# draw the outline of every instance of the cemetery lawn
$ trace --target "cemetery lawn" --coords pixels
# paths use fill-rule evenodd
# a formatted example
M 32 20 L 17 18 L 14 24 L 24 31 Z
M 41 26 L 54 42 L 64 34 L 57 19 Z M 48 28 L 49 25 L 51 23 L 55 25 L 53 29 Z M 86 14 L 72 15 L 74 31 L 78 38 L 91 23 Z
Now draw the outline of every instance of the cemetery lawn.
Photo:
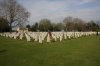
M 83 37 L 75 39 L 68 40 L 68 39 L 61 42 L 56 42 L 40 44 L 37 42 L 33 42 L 35 41 L 28 42 L 25 40 L 20 40 L 18 39 L 14 40 L 16 39 L 1 37 L 0 35 L 0 66 L 100 66 L 100 36 L 93 36 Z

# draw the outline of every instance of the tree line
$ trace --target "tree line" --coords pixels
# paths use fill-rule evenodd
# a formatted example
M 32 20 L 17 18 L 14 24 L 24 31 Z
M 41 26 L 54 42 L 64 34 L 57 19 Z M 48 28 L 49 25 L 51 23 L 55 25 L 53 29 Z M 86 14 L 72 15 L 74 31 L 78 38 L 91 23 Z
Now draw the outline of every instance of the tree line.
M 61 30 L 66 31 L 95 31 L 100 30 L 100 26 L 98 25 L 100 25 L 100 21 L 98 22 L 92 20 L 88 22 L 86 22 L 83 20 L 79 18 L 74 18 L 70 16 L 66 17 L 62 22 L 51 22 L 51 20 L 47 19 L 42 19 L 38 22 L 36 22 L 32 25 L 26 25 L 27 28 L 31 31 L 63 31 Z M 17 27 L 25 27 L 26 22 L 28 22 L 28 17 L 29 19 L 30 14 L 22 5 L 17 2 L 17 0 L 0 0 L 0 32 L 6 32 L 10 31 L 11 33 L 12 29 L 12 28 Z
M 69 16 L 67 17 L 61 22 L 51 22 L 51 20 L 47 19 L 42 19 L 38 22 L 36 22 L 32 25 L 27 24 L 29 25 L 26 25 L 26 27 L 31 31 L 96 31 L 100 30 L 100 27 L 98 23 L 92 20 L 88 22 L 83 21 L 82 19 L 76 18 L 74 18 Z

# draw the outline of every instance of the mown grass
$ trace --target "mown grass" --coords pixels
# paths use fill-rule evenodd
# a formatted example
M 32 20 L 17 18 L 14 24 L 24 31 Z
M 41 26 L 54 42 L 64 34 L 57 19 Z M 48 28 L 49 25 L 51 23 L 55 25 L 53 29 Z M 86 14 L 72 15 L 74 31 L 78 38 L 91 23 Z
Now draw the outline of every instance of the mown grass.
M 59 42 L 46 43 L 40 44 L 37 42 L 32 42 L 34 41 L 28 42 L 24 40 L 21 40 L 17 39 L 17 40 L 10 38 L 0 37 L 0 66 L 100 66 L 100 36 L 89 36 L 87 37 L 83 37 L 75 39 L 67 40 L 65 40 L 61 42 L 57 41 Z

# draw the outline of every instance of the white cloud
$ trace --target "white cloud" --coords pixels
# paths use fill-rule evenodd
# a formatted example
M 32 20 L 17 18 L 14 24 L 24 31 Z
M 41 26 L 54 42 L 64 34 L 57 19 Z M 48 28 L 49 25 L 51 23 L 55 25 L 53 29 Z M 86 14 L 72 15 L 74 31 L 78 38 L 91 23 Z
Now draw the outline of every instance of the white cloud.
M 52 20 L 53 21 L 58 21 L 62 20 L 62 18 L 69 16 L 83 18 L 81 19 L 89 20 L 94 19 L 98 19 L 100 18 L 99 11 L 100 13 L 100 9 L 99 6 L 95 7 L 88 8 L 90 7 L 87 8 L 86 4 L 85 6 L 84 4 L 93 2 L 95 0 L 24 0 L 24 2 L 21 0 L 22 1 L 21 3 L 27 8 L 29 12 L 31 12 L 30 22 L 37 21 L 38 21 L 43 18 L 48 18 Z M 85 8 L 80 8 L 78 7 L 82 6 Z M 95 3 L 94 4 L 95 6 Z
M 93 0 L 80 0 L 80 4 L 84 4 L 89 3 L 95 1 Z

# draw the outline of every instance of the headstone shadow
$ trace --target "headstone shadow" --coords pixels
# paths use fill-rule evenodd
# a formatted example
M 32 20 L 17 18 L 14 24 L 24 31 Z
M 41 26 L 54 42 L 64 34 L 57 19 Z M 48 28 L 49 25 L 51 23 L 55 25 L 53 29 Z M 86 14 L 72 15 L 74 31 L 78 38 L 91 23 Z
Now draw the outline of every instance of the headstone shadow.
M 3 53 L 7 51 L 6 49 L 2 49 L 1 51 L 0 49 L 0 53 Z

